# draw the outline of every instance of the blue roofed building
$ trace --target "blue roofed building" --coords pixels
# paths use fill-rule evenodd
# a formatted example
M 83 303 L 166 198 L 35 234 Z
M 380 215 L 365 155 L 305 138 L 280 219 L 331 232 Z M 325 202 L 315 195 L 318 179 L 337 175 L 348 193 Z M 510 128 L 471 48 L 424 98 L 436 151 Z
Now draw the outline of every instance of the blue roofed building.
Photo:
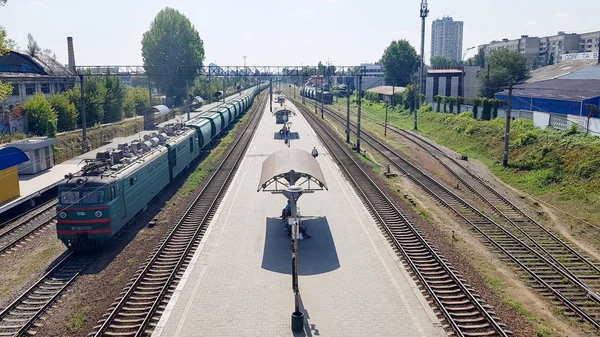
M 513 110 L 535 111 L 562 114 L 566 114 L 582 116 L 588 116 L 590 112 L 590 105 L 600 106 L 600 80 L 586 79 L 556 79 L 531 83 L 526 83 L 515 86 L 513 90 L 512 107 Z M 508 101 L 508 91 L 506 90 L 495 95 L 496 99 Z
M 18 173 L 18 166 L 23 163 L 24 163 L 30 160 L 23 151 L 14 147 L 5 147 L 0 150 L 0 203 L 2 203 L 17 197 L 20 195 L 20 191 Z

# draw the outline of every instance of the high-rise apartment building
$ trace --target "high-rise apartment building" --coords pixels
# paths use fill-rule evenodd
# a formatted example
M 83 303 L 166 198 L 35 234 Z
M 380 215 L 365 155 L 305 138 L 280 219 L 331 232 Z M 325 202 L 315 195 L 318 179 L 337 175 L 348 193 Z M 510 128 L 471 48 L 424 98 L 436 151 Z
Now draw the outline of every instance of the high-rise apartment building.
M 558 62 L 561 55 L 567 54 L 591 52 L 595 52 L 599 51 L 600 35 L 600 31 L 580 34 L 574 33 L 567 33 L 560 31 L 555 35 L 543 37 L 531 37 L 524 35 L 517 39 L 510 40 L 505 38 L 500 41 L 492 41 L 491 43 L 479 46 L 479 49 L 483 49 L 486 55 L 488 55 L 495 50 L 505 48 L 512 51 L 516 51 L 523 55 L 527 60 L 529 68 L 533 69 Z
M 431 52 L 431 56 L 443 56 L 458 62 L 462 61 L 463 33 L 463 21 L 454 21 L 452 17 L 446 16 L 441 19 L 433 20 L 432 27 Z

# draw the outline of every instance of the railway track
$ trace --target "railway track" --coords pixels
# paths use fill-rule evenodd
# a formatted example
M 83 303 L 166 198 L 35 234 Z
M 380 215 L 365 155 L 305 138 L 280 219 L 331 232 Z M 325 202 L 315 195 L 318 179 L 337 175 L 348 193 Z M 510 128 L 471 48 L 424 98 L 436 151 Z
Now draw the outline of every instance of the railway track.
M 244 128 L 241 135 L 235 142 L 207 181 L 200 193 L 178 222 L 152 254 L 130 283 L 97 326 L 95 326 L 90 336 L 141 336 L 150 334 L 153 329 L 170 297 L 172 291 L 178 282 L 200 242 L 247 148 L 262 116 L 262 112 L 266 103 L 266 96 L 261 96 L 254 104 L 251 119 Z
M 559 262 L 579 278 L 583 280 L 596 292 L 600 291 L 600 271 L 598 261 L 585 256 L 567 244 L 564 240 L 545 228 L 516 206 L 492 187 L 463 167 L 459 162 L 428 142 L 413 134 L 403 130 L 396 129 L 392 131 L 407 138 L 435 158 L 459 181 L 488 205 L 493 212 L 500 216 L 509 231 L 531 246 L 534 246 L 547 257 L 555 262 Z
M 466 169 L 455 159 L 451 157 L 431 143 L 408 131 L 388 126 L 391 131 L 408 140 L 425 151 L 434 158 L 451 174 L 456 178 L 460 186 L 466 187 L 477 199 L 482 200 L 488 209 L 483 211 L 490 215 L 507 230 L 531 247 L 537 248 L 536 250 L 569 273 L 571 273 L 596 292 L 600 292 L 600 270 L 598 261 L 584 255 L 573 248 L 564 240 L 542 226 L 492 187 Z M 331 109 L 327 109 L 329 115 L 344 122 L 345 118 Z M 372 122 L 384 126 L 380 121 L 370 118 Z
M 56 223 L 56 212 L 55 207 L 57 203 L 56 198 L 40 206 L 33 211 L 16 220 L 1 226 L 0 228 L 10 226 L 10 228 L 0 234 L 0 255 L 8 252 L 15 247 L 21 242 L 35 233 Z
M 490 244 L 529 275 L 529 277 L 537 283 L 536 289 L 545 295 L 551 295 L 568 309 L 565 314 L 570 315 L 575 314 L 595 328 L 600 330 L 600 295 L 588 287 L 583 280 L 574 275 L 567 267 L 554 259 L 550 259 L 538 251 L 538 247 L 529 245 L 485 215 L 421 170 L 410 163 L 397 152 L 372 136 L 367 132 L 361 131 L 361 140 L 365 142 L 416 183 L 426 192 L 460 217 L 485 239 Z M 345 118 L 334 112 L 329 111 L 329 115 L 345 127 Z M 351 132 L 355 132 L 355 125 L 351 122 Z
M 316 120 L 313 114 L 301 105 L 296 104 L 302 111 L 304 115 L 342 168 L 363 201 L 395 247 L 397 252 L 403 256 L 405 262 L 413 271 L 440 312 L 447 320 L 453 332 L 458 336 L 507 336 L 512 333 L 505 329 L 505 325 L 499 322 L 491 310 L 444 260 L 402 213 L 369 176 L 362 169 L 349 149 L 340 143 L 339 138 Z
M 5 337 L 22 335 L 27 331 L 31 329 L 33 324 L 49 307 L 76 278 L 91 260 L 91 255 L 81 255 L 71 252 L 65 256 L 41 278 L 0 313 L 0 336 Z

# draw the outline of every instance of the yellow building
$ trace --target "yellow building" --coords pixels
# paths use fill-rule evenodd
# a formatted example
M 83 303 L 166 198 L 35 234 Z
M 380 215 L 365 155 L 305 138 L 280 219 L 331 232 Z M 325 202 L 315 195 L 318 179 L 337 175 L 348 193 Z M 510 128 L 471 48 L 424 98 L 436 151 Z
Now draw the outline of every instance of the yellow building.
M 29 161 L 28 156 L 22 151 L 14 147 L 8 147 L 0 149 L 0 203 L 4 202 L 17 197 L 20 195 L 18 172 L 18 165 L 23 163 Z

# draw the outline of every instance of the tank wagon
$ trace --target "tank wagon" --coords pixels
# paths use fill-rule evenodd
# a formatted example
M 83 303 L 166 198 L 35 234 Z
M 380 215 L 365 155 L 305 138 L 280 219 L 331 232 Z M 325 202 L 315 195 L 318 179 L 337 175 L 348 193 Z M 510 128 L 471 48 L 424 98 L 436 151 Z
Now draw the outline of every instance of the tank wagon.
M 58 238 L 71 250 L 93 250 L 106 246 L 116 234 L 140 212 L 144 211 L 153 198 L 157 195 L 200 155 L 201 151 L 251 105 L 256 95 L 268 85 L 265 83 L 253 88 L 247 93 L 199 116 L 183 124 L 172 124 L 162 127 L 159 132 L 144 136 L 144 139 L 118 145 L 117 149 L 97 153 L 95 159 L 87 159 L 82 171 L 67 175 L 58 187 L 57 222 L 56 226 Z
M 300 94 L 305 97 L 318 100 L 320 103 L 321 99 L 321 95 L 323 95 L 323 100 L 325 104 L 333 104 L 333 94 L 327 91 L 322 92 L 313 87 L 305 87 L 300 89 Z

